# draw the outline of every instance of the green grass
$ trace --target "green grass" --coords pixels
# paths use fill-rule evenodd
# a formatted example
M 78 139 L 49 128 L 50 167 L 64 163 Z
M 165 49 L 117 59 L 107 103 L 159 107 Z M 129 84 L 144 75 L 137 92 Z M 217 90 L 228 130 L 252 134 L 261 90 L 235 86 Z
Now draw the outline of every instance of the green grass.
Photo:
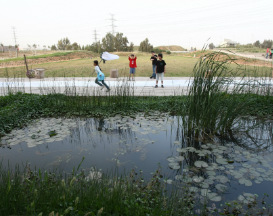
M 119 96 L 68 96 L 60 94 L 39 95 L 31 94 L 25 94 L 19 93 L 14 95 L 2 96 L 0 98 L 0 137 L 17 127 L 21 128 L 27 125 L 29 121 L 31 121 L 36 118 L 47 117 L 102 117 L 119 114 L 124 115 L 130 115 L 137 112 L 143 112 L 148 113 L 151 111 L 169 112 L 174 115 L 183 115 L 187 114 L 188 107 L 187 96 L 157 97 L 141 97 L 131 96 L 126 93 L 127 89 L 119 89 Z M 233 95 L 223 94 L 219 100 L 221 99 L 220 103 L 224 106 L 232 101 L 233 105 L 239 104 L 245 101 L 248 101 L 248 106 L 246 107 L 244 115 L 251 115 L 261 117 L 269 117 L 273 115 L 273 96 L 246 95 Z
M 100 60 L 99 56 L 95 56 L 92 60 L 90 59 L 80 59 L 64 61 L 56 62 L 52 62 L 33 65 L 29 65 L 29 68 L 46 68 L 45 77 L 86 77 L 95 76 L 94 72 L 93 60 L 98 59 L 96 60 Z M 192 58 L 193 54 L 173 54 L 169 55 L 164 55 L 163 59 L 167 62 L 165 77 L 189 77 L 193 76 L 193 71 L 194 65 L 198 62 L 199 58 Z M 127 57 L 128 53 L 117 53 L 120 55 L 120 59 L 111 61 L 107 61 L 105 64 L 101 63 L 100 66 L 105 75 L 109 78 L 111 69 L 118 69 L 121 77 L 129 75 L 129 62 Z M 137 53 L 137 63 L 136 76 L 141 77 L 147 77 L 151 76 L 152 72 L 152 65 L 150 60 L 150 55 L 145 53 Z M 8 76 L 5 68 L 0 68 L 0 77 L 25 77 L 25 66 L 19 67 L 12 67 L 8 68 Z M 271 68 L 267 67 L 263 67 L 245 66 L 246 71 L 251 75 L 255 72 L 252 71 L 271 71 Z M 198 55 L 202 55 L 201 51 Z M 236 67 L 235 63 L 232 67 Z
M 18 166 L 14 171 L 2 168 L 0 164 L 0 215 L 83 215 L 88 215 L 92 216 L 99 215 L 124 215 L 133 216 L 152 215 L 156 216 L 161 215 L 181 215 L 184 211 L 185 215 L 190 215 L 186 213 L 192 210 L 191 196 L 187 197 L 188 202 L 183 201 L 184 195 L 175 192 L 170 195 L 165 189 L 165 183 L 161 180 L 162 176 L 158 170 L 149 180 L 145 181 L 141 174 L 133 171 L 130 174 L 119 177 L 115 175 L 109 175 L 103 174 L 100 178 L 97 171 L 93 170 L 93 179 L 87 180 L 88 174 L 78 170 L 74 170 L 72 174 L 60 174 L 56 172 L 36 170 L 31 170 L 27 167 L 21 172 Z
M 91 59 L 83 59 L 55 62 L 46 63 L 30 66 L 29 68 L 46 68 L 45 77 L 90 77 L 92 72 L 95 77 L 94 71 L 93 60 L 101 60 L 98 56 Z M 166 55 L 164 58 L 167 64 L 166 68 L 166 72 L 165 76 L 175 77 L 176 76 L 191 76 L 194 65 L 197 61 L 197 59 L 189 58 L 177 55 L 171 56 Z M 107 61 L 105 64 L 101 63 L 100 66 L 103 72 L 109 77 L 111 69 L 119 69 L 119 76 L 128 76 L 129 72 L 129 62 L 127 56 L 120 56 L 120 59 L 111 61 Z M 137 63 L 136 76 L 145 77 L 149 77 L 152 73 L 152 65 L 150 60 L 150 55 L 144 54 L 137 55 Z M 9 74 L 10 77 L 19 76 L 24 76 L 25 71 L 25 67 L 23 65 L 22 67 L 8 68 Z M 5 77 L 5 71 L 2 67 L 0 70 L 0 77 Z

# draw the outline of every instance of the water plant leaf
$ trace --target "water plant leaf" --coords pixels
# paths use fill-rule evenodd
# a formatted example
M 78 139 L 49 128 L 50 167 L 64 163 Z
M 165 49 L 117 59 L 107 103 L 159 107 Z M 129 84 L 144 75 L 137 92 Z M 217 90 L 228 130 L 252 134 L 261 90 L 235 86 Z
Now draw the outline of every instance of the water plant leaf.
M 175 162 L 171 162 L 173 163 L 169 163 L 169 166 L 170 168 L 175 170 L 180 169 L 180 167 L 179 163 Z
M 220 196 L 216 193 L 208 193 L 207 196 L 211 201 L 218 202 L 222 200 L 221 196 Z
M 185 158 L 182 156 L 177 156 L 175 157 L 176 161 L 183 161 Z
M 227 186 L 222 184 L 216 184 L 215 187 L 218 191 L 223 192 L 227 190 Z
M 222 158 L 217 158 L 216 161 L 218 163 L 224 165 L 228 164 L 228 161 L 226 159 Z
M 203 181 L 205 179 L 203 177 L 199 176 L 193 176 L 192 179 L 194 182 L 199 183 Z
M 204 161 L 195 161 L 194 165 L 199 168 L 203 168 L 201 167 L 205 168 L 208 167 L 208 164 Z
M 244 185 L 247 186 L 252 186 L 252 182 L 249 180 L 244 178 L 240 178 L 242 179 L 239 179 L 239 183 Z

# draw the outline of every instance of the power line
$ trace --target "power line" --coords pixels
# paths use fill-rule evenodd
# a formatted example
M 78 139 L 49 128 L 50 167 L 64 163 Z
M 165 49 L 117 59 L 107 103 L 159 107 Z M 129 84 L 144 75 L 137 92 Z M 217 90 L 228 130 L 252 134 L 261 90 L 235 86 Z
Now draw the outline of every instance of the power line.
M 98 35 L 96 29 L 94 31 L 94 35 L 93 33 L 94 38 L 93 38 L 96 44 L 97 42 L 97 37 Z
M 17 40 L 16 33 L 15 29 L 16 31 L 15 27 L 12 27 L 13 31 L 14 40 L 15 44 L 15 48 L 17 45 Z
M 114 14 L 110 14 L 111 16 L 110 22 L 111 20 L 112 33 L 114 36 L 115 32 L 115 27 L 117 27 L 115 24 L 116 19 L 114 19 Z

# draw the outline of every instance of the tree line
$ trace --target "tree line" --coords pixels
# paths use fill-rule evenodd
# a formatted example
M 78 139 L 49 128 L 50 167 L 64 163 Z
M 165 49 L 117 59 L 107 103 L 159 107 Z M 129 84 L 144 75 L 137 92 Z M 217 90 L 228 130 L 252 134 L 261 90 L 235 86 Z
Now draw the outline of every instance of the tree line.
M 255 47 L 264 49 L 271 48 L 273 44 L 273 41 L 271 40 L 265 40 L 262 42 L 261 42 L 258 40 L 253 43 L 243 44 L 238 44 L 237 47 L 251 48 Z M 209 49 L 214 49 L 215 47 L 216 46 L 212 43 L 209 44 Z
M 122 34 L 124 33 L 119 33 L 119 32 L 114 35 L 111 33 L 107 33 L 104 38 L 100 41 L 95 42 L 89 45 L 82 46 L 76 42 L 72 43 L 71 42 L 68 38 L 68 37 L 60 39 L 56 45 L 55 44 L 51 46 L 51 50 L 83 50 L 92 51 L 98 53 L 100 53 L 104 51 L 114 52 L 115 51 L 117 52 L 122 51 L 133 52 L 134 50 L 134 45 L 133 43 L 128 41 L 127 37 Z M 144 52 L 150 52 L 153 50 L 153 46 L 149 41 L 147 37 L 146 39 L 141 42 L 139 47 L 138 50 Z M 162 50 L 158 50 L 156 51 L 160 51 Z
M 105 37 L 100 41 L 95 42 L 89 45 L 81 46 L 77 43 L 76 42 L 72 43 L 70 41 L 67 37 L 62 39 L 58 41 L 57 45 L 53 45 L 51 46 L 51 50 L 86 50 L 95 52 L 99 53 L 105 51 L 113 52 L 114 51 L 118 51 L 116 52 L 123 51 L 128 51 L 132 52 L 134 49 L 134 44 L 131 42 L 130 44 L 126 36 L 123 35 L 123 33 L 117 33 L 114 35 L 110 33 L 107 33 Z

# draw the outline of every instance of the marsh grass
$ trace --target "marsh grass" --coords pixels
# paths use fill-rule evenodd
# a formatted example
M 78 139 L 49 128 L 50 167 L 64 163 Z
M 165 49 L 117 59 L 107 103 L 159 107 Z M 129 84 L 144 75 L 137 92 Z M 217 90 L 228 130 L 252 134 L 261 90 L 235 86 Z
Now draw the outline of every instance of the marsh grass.
M 145 180 L 140 172 L 132 170 L 129 174 L 118 177 L 114 173 L 107 175 L 95 170 L 88 174 L 83 171 L 79 171 L 79 166 L 70 174 L 63 174 L 53 171 L 31 170 L 27 165 L 22 171 L 18 165 L 13 172 L 11 168 L 5 169 L 0 164 L 0 215 L 50 215 L 57 215 L 135 215 L 179 215 L 184 212 L 188 216 L 192 210 L 193 206 L 189 197 L 187 198 L 188 202 L 182 200 L 183 196 L 176 191 L 167 194 L 165 182 L 161 181 L 162 177 L 159 170 L 149 179 Z
M 235 59 L 226 54 L 218 52 L 214 53 L 210 53 L 200 58 L 199 62 L 195 65 L 194 70 L 193 82 L 188 87 L 189 94 L 187 100 L 186 111 L 183 117 L 183 125 L 188 137 L 196 139 L 203 137 L 209 137 L 215 135 L 222 137 L 225 137 L 234 130 L 240 118 L 248 113 L 249 106 L 253 105 L 249 99 L 249 95 L 258 95 L 266 98 L 272 95 L 272 80 L 270 74 L 262 74 L 265 76 L 261 76 L 261 72 L 256 73 L 260 77 L 249 77 L 246 72 L 246 68 L 239 65 L 235 69 L 229 65 L 233 64 L 234 66 Z

